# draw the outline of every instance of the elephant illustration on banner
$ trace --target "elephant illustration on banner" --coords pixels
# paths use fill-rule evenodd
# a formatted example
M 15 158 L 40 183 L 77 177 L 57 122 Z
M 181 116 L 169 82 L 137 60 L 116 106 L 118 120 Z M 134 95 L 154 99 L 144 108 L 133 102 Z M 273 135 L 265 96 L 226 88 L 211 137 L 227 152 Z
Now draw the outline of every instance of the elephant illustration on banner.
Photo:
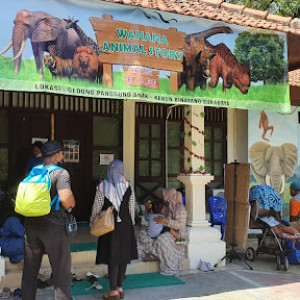
M 293 176 L 298 163 L 298 151 L 296 146 L 290 143 L 285 143 L 280 146 L 271 146 L 270 144 L 263 142 L 257 142 L 251 146 L 249 152 L 251 167 L 253 175 L 259 184 L 266 184 L 272 186 L 280 196 L 282 198 L 284 193 L 285 185 L 287 179 Z
M 4 50 L 0 52 L 1 55 L 8 51 L 13 46 L 13 56 L 12 60 L 14 61 L 14 73 L 18 74 L 20 70 L 22 55 L 25 47 L 26 41 L 29 38 L 31 42 L 32 48 L 37 70 L 41 77 L 44 77 L 43 66 L 44 52 L 48 52 L 52 56 L 57 56 L 63 59 L 72 59 L 77 47 L 83 45 L 78 34 L 73 28 L 67 28 L 67 22 L 42 11 L 32 12 L 25 10 L 19 10 L 13 23 L 15 24 L 13 30 L 12 39 Z

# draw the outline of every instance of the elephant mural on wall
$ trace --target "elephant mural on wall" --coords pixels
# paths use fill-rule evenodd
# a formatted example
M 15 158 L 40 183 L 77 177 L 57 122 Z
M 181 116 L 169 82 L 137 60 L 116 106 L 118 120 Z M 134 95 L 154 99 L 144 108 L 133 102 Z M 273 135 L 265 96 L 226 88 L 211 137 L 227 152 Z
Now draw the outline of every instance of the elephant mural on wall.
M 8 45 L 0 54 L 1 56 L 13 46 L 14 73 L 18 74 L 20 70 L 21 61 L 27 38 L 29 38 L 31 42 L 33 52 L 37 70 L 41 77 L 44 77 L 43 68 L 43 64 L 44 52 L 48 52 L 53 56 L 58 56 L 64 59 L 73 58 L 73 56 L 77 47 L 83 45 L 76 31 L 72 28 L 66 29 L 67 22 L 42 11 L 35 12 L 31 12 L 27 10 L 19 10 L 14 21 L 15 25 L 13 31 L 12 39 Z
M 294 175 L 294 172 L 298 164 L 298 154 L 297 147 L 290 143 L 285 143 L 280 146 L 271 146 L 270 144 L 263 142 L 257 142 L 251 146 L 249 152 L 251 167 L 253 174 L 259 185 L 260 184 L 266 184 L 272 186 L 281 197 L 282 199 L 284 192 L 285 184 L 286 180 Z

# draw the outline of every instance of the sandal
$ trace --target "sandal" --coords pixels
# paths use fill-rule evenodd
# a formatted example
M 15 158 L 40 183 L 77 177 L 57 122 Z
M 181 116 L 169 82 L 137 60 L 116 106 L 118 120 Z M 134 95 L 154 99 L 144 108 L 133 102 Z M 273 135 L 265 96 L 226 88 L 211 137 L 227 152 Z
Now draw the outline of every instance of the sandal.
M 147 256 L 143 258 L 143 261 L 147 262 L 158 261 L 159 259 L 160 258 L 156 255 L 152 254 L 148 254 Z
M 73 281 L 83 281 L 83 279 L 79 278 L 75 273 L 72 278 Z
M 158 261 L 159 259 L 158 255 L 150 254 L 150 261 Z
M 103 299 L 108 300 L 120 300 L 121 298 L 120 299 L 120 295 L 119 293 L 114 295 L 110 295 L 109 292 L 105 294 L 102 296 Z
M 10 288 L 6 287 L 3 287 L 2 292 L 2 299 L 9 299 L 11 295 L 11 291 Z
M 97 290 L 102 290 L 103 288 L 98 281 L 95 281 L 92 285 L 91 287 L 85 288 L 85 290 L 89 290 L 95 288 Z

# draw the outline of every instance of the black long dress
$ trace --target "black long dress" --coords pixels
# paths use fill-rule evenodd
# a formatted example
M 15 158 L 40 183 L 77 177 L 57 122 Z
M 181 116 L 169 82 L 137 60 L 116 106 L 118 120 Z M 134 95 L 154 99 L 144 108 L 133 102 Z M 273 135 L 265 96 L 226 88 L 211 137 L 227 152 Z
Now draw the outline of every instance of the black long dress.
M 96 264 L 107 264 L 111 266 L 128 264 L 131 260 L 139 258 L 138 257 L 136 240 L 134 230 L 131 218 L 129 211 L 129 199 L 132 192 L 130 185 L 124 195 L 121 203 L 119 215 L 122 221 L 120 222 L 116 222 L 117 218 L 117 212 L 114 208 L 115 224 L 115 230 L 102 236 L 98 238 L 98 244 L 96 260 Z M 113 204 L 105 197 L 103 206 L 102 210 L 106 210 L 110 206 Z

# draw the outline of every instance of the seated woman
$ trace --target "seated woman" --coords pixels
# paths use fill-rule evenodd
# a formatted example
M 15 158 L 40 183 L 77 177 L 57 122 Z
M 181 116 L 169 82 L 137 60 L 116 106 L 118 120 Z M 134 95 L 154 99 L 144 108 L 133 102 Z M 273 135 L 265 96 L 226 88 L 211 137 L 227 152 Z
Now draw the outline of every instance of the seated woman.
M 147 260 L 153 258 L 155 259 L 158 255 L 160 272 L 163 275 L 175 275 L 181 272 L 182 268 L 182 263 L 185 253 L 185 247 L 176 243 L 176 238 L 168 231 L 165 232 L 158 236 L 156 240 L 153 240 L 148 234 L 146 228 L 142 229 L 138 237 L 138 247 L 140 258 Z M 182 202 L 182 195 L 173 188 L 168 189 L 163 189 L 163 200 L 168 204 L 169 212 L 164 214 L 166 216 L 159 216 L 154 219 L 157 223 L 160 223 L 176 231 L 181 239 L 185 239 L 186 235 L 186 225 L 187 213 Z M 146 209 L 147 211 L 147 204 Z

